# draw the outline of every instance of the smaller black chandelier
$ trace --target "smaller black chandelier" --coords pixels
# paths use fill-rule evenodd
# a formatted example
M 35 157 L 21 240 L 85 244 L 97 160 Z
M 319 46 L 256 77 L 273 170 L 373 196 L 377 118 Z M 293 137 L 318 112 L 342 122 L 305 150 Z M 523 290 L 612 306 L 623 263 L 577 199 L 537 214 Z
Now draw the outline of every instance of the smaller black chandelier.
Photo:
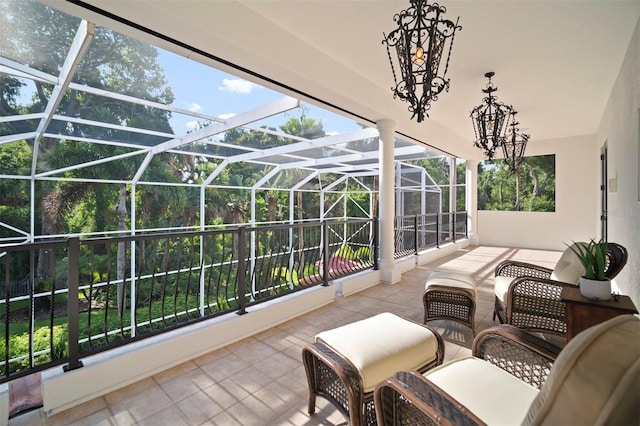
M 520 123 L 515 120 L 516 111 L 512 111 L 511 114 L 512 118 L 511 120 L 509 133 L 502 146 L 504 158 L 509 167 L 512 172 L 517 172 L 524 157 L 524 154 L 530 135 L 522 133 L 518 133 L 520 129 L 517 127 Z
M 497 150 L 503 145 L 507 133 L 509 117 L 512 111 L 512 107 L 497 101 L 497 97 L 492 94 L 498 90 L 490 80 L 496 73 L 488 71 L 485 75 L 489 80 L 486 88 L 481 91 L 487 94 L 482 104 L 477 106 L 472 110 L 470 115 L 472 119 L 474 128 L 475 136 L 474 146 L 483 150 L 484 154 L 489 160 L 493 159 Z
M 446 12 L 446 8 L 435 3 L 430 6 L 426 0 L 410 0 L 411 6 L 393 17 L 398 27 L 387 35 L 383 33 L 384 39 L 382 43 L 387 45 L 387 51 L 392 70 L 395 85 L 392 89 L 395 97 L 410 103 L 408 109 L 412 114 L 411 118 L 417 117 L 418 122 L 423 121 L 430 107 L 430 102 L 437 100 L 439 94 L 444 90 L 449 91 L 449 81 L 446 77 L 455 31 L 461 29 L 457 21 L 444 20 L 441 16 Z M 446 55 L 446 60 L 443 72 L 439 74 L 441 60 Z M 391 47 L 395 47 L 395 55 L 391 54 Z M 395 74 L 398 69 L 399 75 Z

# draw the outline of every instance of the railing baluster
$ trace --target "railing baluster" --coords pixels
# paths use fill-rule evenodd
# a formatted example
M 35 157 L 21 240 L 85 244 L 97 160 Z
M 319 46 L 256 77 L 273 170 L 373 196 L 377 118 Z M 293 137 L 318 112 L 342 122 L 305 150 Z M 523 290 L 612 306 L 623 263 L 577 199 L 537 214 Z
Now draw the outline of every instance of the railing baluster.
M 440 234 L 441 214 L 438 214 L 436 218 L 436 247 L 439 248 L 440 246 L 440 241 L 441 237 Z
M 465 238 L 469 239 L 468 238 L 468 220 L 469 220 L 467 212 L 465 212 L 465 223 L 464 221 L 465 227 Z
M 5 305 L 4 306 L 4 350 L 3 357 L 4 361 L 3 372 L 5 377 L 9 377 L 10 369 L 9 361 L 10 359 L 10 349 L 9 345 L 10 327 L 9 328 L 10 320 L 10 284 L 11 272 L 9 267 L 10 263 L 9 261 L 11 256 L 5 252 L 4 255 L 4 269 L 5 273 L 4 292 Z
M 68 308 L 68 364 L 64 367 L 64 371 L 68 371 L 81 368 L 83 365 L 79 358 L 79 267 L 80 245 L 78 237 L 71 237 L 68 241 Z
M 374 217 L 373 222 L 373 257 L 374 265 L 373 270 L 379 270 L 379 230 L 378 225 L 379 227 L 379 222 L 378 217 Z
M 329 231 L 328 233 L 329 227 L 328 223 L 326 220 L 322 222 L 323 247 L 321 256 L 322 256 L 323 271 L 322 275 L 323 281 L 323 286 L 328 286 L 329 268 Z
M 246 264 L 245 235 L 245 228 L 241 226 L 242 227 L 238 227 L 238 245 L 237 250 L 238 256 L 237 283 L 238 303 L 239 307 L 237 314 L 241 315 L 246 314 Z
M 418 254 L 418 215 L 413 216 L 413 252 L 414 254 Z
M 33 344 L 34 326 L 35 304 L 35 300 L 34 295 L 36 292 L 35 286 L 36 288 L 35 271 L 36 269 L 34 257 L 35 257 L 35 251 L 30 251 L 30 276 L 31 282 L 29 298 L 29 353 L 30 351 L 29 360 L 29 365 L 31 369 L 34 365 L 34 355 Z

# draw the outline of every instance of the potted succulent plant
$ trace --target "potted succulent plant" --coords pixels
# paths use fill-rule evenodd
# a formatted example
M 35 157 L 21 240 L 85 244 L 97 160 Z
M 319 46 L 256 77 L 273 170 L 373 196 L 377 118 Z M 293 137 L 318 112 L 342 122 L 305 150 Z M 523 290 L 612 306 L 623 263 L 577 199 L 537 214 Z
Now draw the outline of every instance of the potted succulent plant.
M 607 242 L 603 240 L 596 241 L 592 238 L 588 243 L 574 244 L 568 247 L 577 255 L 585 270 L 585 274 L 580 278 L 580 292 L 585 297 L 598 300 L 609 300 L 611 297 L 611 280 L 605 274 L 607 266 Z

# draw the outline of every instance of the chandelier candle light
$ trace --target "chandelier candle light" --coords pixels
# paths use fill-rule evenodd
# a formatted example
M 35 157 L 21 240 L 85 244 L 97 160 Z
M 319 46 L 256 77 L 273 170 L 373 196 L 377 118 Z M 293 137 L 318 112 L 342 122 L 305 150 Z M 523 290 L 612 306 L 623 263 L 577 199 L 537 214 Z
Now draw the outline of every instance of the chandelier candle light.
M 509 119 L 512 111 L 512 107 L 497 101 L 497 97 L 492 94 L 498 90 L 490 80 L 496 73 L 488 71 L 485 75 L 489 80 L 487 87 L 481 91 L 487 94 L 482 104 L 477 106 L 472 110 L 470 115 L 472 119 L 476 138 L 473 145 L 483 150 L 486 157 L 490 160 L 494 158 L 496 151 L 505 143 Z
M 382 43 L 387 45 L 387 51 L 392 70 L 395 85 L 392 89 L 395 96 L 411 105 L 407 108 L 412 114 L 411 119 L 416 118 L 418 122 L 423 121 L 430 107 L 431 101 L 436 101 L 440 93 L 444 90 L 449 91 L 449 81 L 446 77 L 455 31 L 461 29 L 457 22 L 443 19 L 446 8 L 436 3 L 429 5 L 427 0 L 410 0 L 411 6 L 397 14 L 393 18 L 398 27 L 387 35 L 383 33 L 384 39 Z M 441 59 L 446 56 L 443 73 L 439 74 Z

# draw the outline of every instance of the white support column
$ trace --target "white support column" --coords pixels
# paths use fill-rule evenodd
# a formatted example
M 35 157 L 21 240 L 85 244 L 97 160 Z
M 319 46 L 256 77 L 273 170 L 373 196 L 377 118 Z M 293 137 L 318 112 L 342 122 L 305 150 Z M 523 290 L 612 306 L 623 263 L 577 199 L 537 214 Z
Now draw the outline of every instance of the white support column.
M 449 207 L 449 211 L 452 212 L 456 211 L 457 189 L 457 181 L 456 158 L 450 158 L 450 186 Z
M 386 283 L 392 284 L 400 280 L 401 271 L 396 271 L 394 256 L 394 218 L 395 206 L 394 185 L 395 179 L 394 150 L 394 143 L 395 121 L 386 119 L 378 122 L 377 127 L 379 132 L 380 144 L 380 177 L 379 226 L 380 230 L 379 235 L 380 254 L 379 265 L 382 281 Z
M 468 228 L 469 239 L 472 245 L 479 245 L 478 220 L 477 189 L 478 167 L 479 162 L 476 160 L 466 160 L 466 183 L 465 187 L 466 191 L 466 209 L 468 213 L 468 220 L 467 224 Z
M 456 161 L 455 157 L 449 158 L 450 178 L 449 205 L 449 238 L 453 239 L 455 236 L 455 228 L 456 224 L 454 221 L 454 217 L 452 213 L 456 211 L 457 186 L 456 165 Z

